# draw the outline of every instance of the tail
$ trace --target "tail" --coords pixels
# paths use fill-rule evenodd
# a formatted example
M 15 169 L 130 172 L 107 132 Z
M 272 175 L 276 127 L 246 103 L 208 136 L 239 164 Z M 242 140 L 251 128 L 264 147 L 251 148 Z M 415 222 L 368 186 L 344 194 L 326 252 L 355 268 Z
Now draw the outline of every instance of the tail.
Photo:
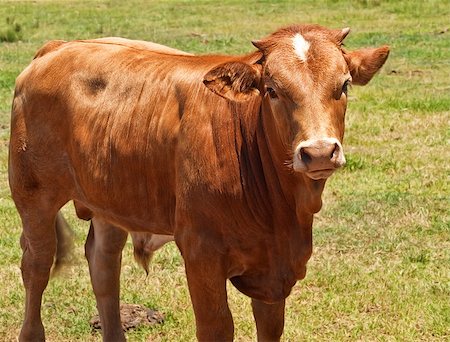
M 152 234 L 142 233 L 130 233 L 133 242 L 134 252 L 134 257 L 137 263 L 142 266 L 148 276 L 149 271 L 148 269 L 151 259 L 153 255 L 153 251 L 147 247 L 152 237 Z
M 73 258 L 74 240 L 73 242 L 74 233 L 65 219 L 62 214 L 58 212 L 55 225 L 57 240 L 57 247 L 54 262 L 52 269 L 52 276 L 57 275 L 63 267 L 71 263 Z M 140 233 L 134 232 L 131 235 L 134 247 L 134 257 L 137 263 L 144 268 L 144 269 L 148 275 L 149 269 L 149 264 L 154 252 L 168 242 L 173 241 L 174 237 L 170 235 L 161 235 L 139 232 Z M 76 205 L 77 213 L 79 216 L 79 209 Z
M 160 235 L 148 233 L 136 232 L 131 233 L 134 249 L 134 257 L 136 261 L 139 265 L 143 267 L 147 274 L 147 276 L 149 272 L 148 267 L 154 252 L 161 247 L 166 243 L 174 240 L 173 236 L 169 235 Z
M 52 276 L 56 275 L 60 272 L 62 268 L 70 263 L 73 257 L 73 253 L 74 243 L 73 241 L 74 233 L 65 219 L 61 213 L 62 212 L 58 212 L 56 219 L 56 227 L 57 245 L 55 257 L 54 262 L 52 269 Z

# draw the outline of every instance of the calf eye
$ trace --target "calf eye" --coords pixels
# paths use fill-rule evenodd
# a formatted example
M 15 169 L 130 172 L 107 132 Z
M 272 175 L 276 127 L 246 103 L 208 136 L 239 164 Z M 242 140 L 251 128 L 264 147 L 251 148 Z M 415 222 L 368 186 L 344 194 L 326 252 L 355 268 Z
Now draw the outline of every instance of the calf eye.
M 346 94 L 347 95 L 349 85 L 351 85 L 351 83 L 350 79 L 349 79 L 345 81 L 342 87 L 342 93 Z
M 275 90 L 273 88 L 269 87 L 268 86 L 266 90 L 270 97 L 271 98 L 273 99 L 278 98 L 278 97 Z

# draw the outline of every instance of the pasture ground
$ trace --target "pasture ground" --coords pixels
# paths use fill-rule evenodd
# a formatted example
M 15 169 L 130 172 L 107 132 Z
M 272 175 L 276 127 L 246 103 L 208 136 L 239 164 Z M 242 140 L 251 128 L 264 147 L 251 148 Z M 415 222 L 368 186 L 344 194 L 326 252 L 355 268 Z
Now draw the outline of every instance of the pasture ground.
M 35 51 L 47 40 L 116 36 L 153 41 L 196 53 L 241 53 L 253 50 L 250 42 L 290 23 L 312 22 L 336 28 L 350 26 L 353 30 L 345 42 L 348 48 L 389 44 L 392 50 L 389 60 L 379 75 L 367 87 L 353 87 L 350 91 L 345 147 L 348 165 L 329 180 L 324 196 L 324 207 L 316 219 L 314 231 L 314 251 L 305 280 L 297 284 L 288 300 L 284 341 L 449 341 L 450 333 L 449 128 L 450 100 L 450 4 L 448 0 L 410 1 L 357 0 L 353 1 L 209 1 L 0 1 L 0 341 L 15 341 L 22 321 L 24 296 L 20 274 L 20 222 L 11 199 L 7 182 L 7 153 L 9 133 L 9 114 L 15 78 L 31 60 Z M 181 258 L 174 245 L 167 246 L 154 257 L 148 278 L 132 259 L 132 248 L 130 243 L 125 247 L 121 279 L 123 303 L 137 303 L 161 310 L 166 316 L 165 324 L 131 331 L 127 334 L 129 341 L 193 341 L 195 335 L 194 320 Z M 88 322 L 96 310 L 83 251 L 88 225 L 75 219 L 72 206 L 63 209 L 76 233 L 76 256 L 74 265 L 49 283 L 43 302 L 43 319 L 49 341 L 100 341 L 99 334 L 92 334 Z M 255 331 L 248 298 L 240 294 L 230 286 L 230 303 L 236 326 L 236 341 L 255 341 Z

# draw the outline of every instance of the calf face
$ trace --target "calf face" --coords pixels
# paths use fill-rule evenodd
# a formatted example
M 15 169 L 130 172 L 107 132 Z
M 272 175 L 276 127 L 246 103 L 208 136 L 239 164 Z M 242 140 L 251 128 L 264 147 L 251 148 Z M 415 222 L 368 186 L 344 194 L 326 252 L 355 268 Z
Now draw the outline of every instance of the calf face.
M 241 62 L 226 63 L 210 71 L 205 77 L 205 84 L 213 91 L 224 97 L 243 102 L 256 93 L 263 96 L 263 111 L 269 112 L 276 128 L 276 133 L 287 150 L 286 164 L 292 165 L 293 170 L 315 180 L 328 178 L 334 171 L 346 163 L 342 143 L 344 135 L 344 123 L 348 89 L 351 84 L 362 85 L 366 84 L 386 61 L 390 50 L 386 46 L 373 49 L 363 49 L 348 53 L 342 47 L 342 42 L 349 32 L 348 28 L 340 30 L 331 30 L 315 25 L 299 25 L 282 29 L 264 39 L 252 42 L 261 53 L 261 58 L 253 64 Z

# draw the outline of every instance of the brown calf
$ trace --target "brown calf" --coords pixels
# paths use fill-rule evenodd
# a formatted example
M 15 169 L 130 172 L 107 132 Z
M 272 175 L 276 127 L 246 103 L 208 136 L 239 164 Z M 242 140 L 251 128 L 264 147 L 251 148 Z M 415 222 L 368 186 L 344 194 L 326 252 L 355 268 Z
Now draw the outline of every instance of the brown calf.
M 60 208 L 71 199 L 87 210 L 95 228 L 90 231 L 86 249 L 105 341 L 120 341 L 125 339 L 120 327 L 119 292 L 120 256 L 128 231 L 173 235 L 184 259 L 190 293 L 196 317 L 197 336 L 200 341 L 233 340 L 233 322 L 227 303 L 226 282 L 228 278 L 242 293 L 251 296 L 259 341 L 279 341 L 284 325 L 284 303 L 294 284 L 305 276 L 307 259 L 311 256 L 313 215 L 321 209 L 321 195 L 327 178 L 345 162 L 342 144 L 348 84 L 366 84 L 385 62 L 389 52 L 388 47 L 347 52 L 341 43 L 350 30 L 331 30 L 315 25 L 297 25 L 279 30 L 265 39 L 253 42 L 257 50 L 245 56 L 194 56 L 161 47 L 157 51 L 112 41 L 92 41 L 56 42 L 31 63 L 17 79 L 12 111 L 9 176 L 12 194 L 23 223 L 21 245 L 23 249 L 22 272 L 26 294 L 25 319 L 20 336 L 20 341 L 45 340 L 40 314 L 41 298 L 47 284 L 56 246 L 55 219 Z

